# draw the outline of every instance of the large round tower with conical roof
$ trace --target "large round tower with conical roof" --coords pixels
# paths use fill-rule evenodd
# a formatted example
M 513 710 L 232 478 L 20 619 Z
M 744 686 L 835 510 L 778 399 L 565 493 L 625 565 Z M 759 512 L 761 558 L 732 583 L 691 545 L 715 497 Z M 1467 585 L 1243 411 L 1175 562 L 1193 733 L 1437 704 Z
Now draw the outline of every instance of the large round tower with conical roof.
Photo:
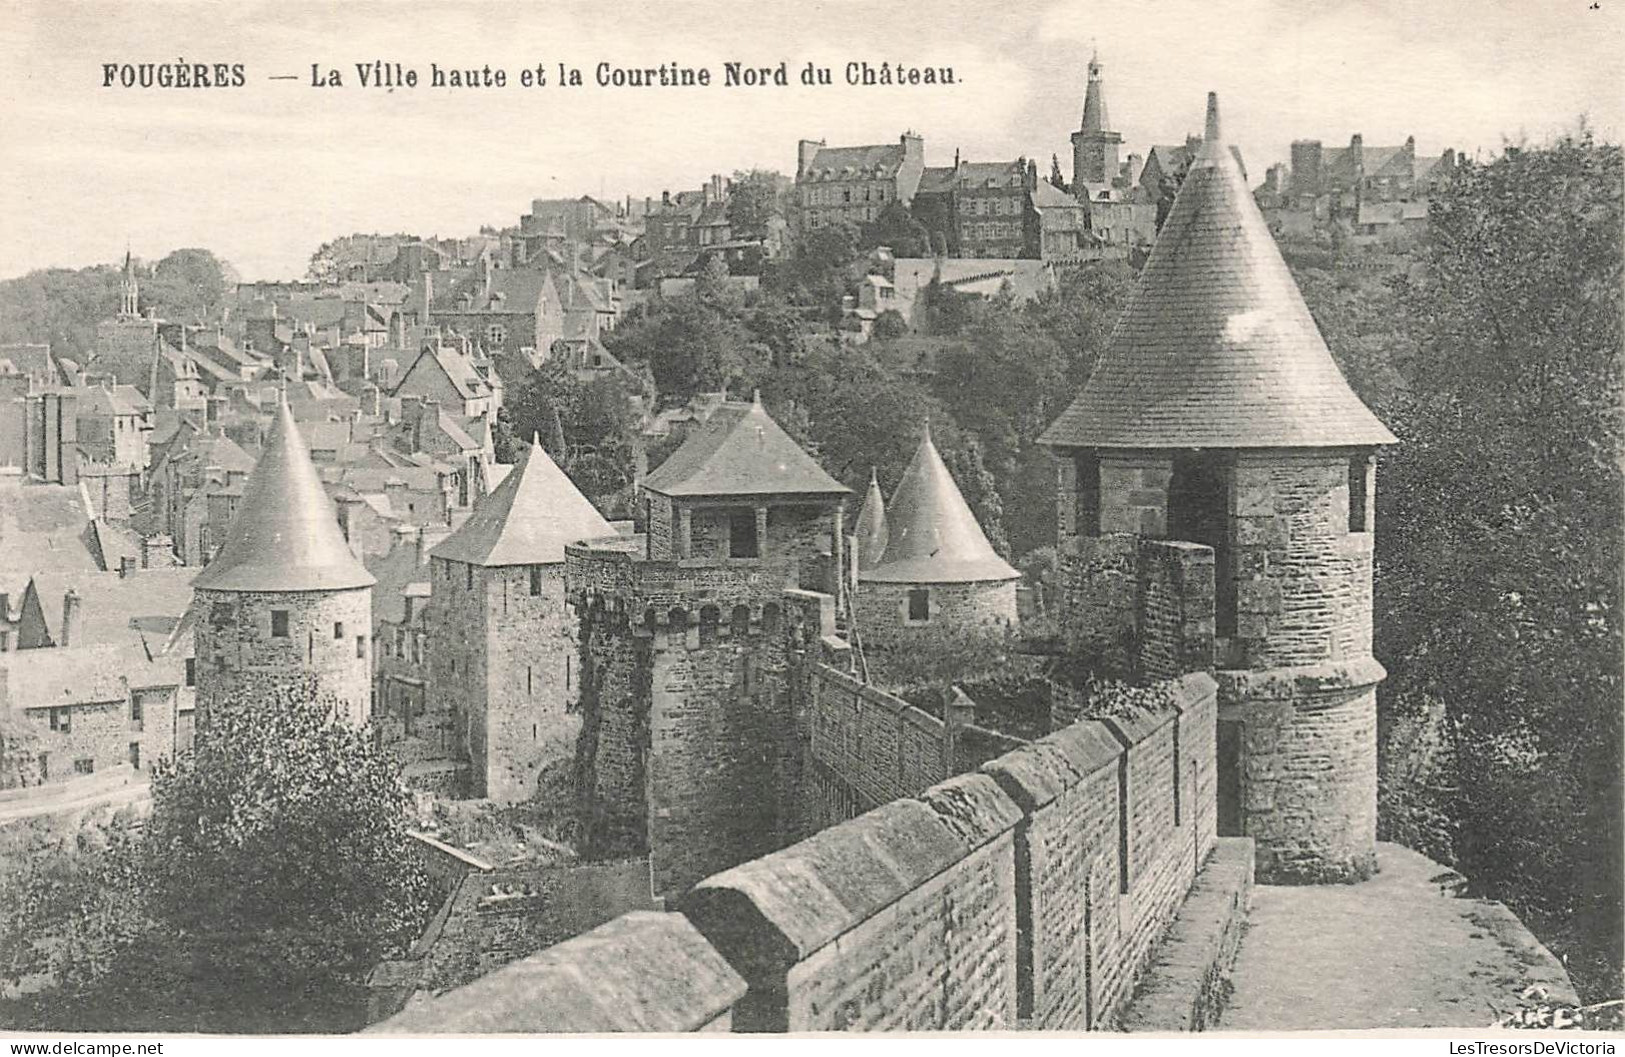
M 1079 396 L 1042 438 L 1061 457 L 1061 551 L 1077 561 L 1102 534 L 1120 533 L 1201 543 L 1214 550 L 1214 658 L 1221 704 L 1218 744 L 1219 833 L 1255 837 L 1261 880 L 1334 881 L 1363 878 L 1375 868 L 1376 788 L 1376 686 L 1386 673 L 1371 654 L 1374 449 L 1395 439 L 1352 391 L 1329 353 L 1221 134 L 1216 96 L 1209 96 L 1206 136 L 1101 361 Z
M 194 581 L 197 704 L 200 730 L 219 708 L 268 708 L 312 683 L 318 695 L 331 695 L 343 718 L 359 726 L 369 720 L 371 695 L 371 591 L 374 579 L 351 552 L 286 402 L 280 403 L 265 448 L 251 474 L 224 544 Z
M 858 632 L 866 648 L 881 650 L 903 648 L 922 639 L 1014 624 L 1017 618 L 1016 586 L 1020 574 L 994 551 L 939 454 L 928 427 L 888 506 L 878 505 L 878 486 L 874 486 L 859 520 L 860 562 L 855 608 Z M 862 552 L 864 536 L 881 542 L 881 551 L 870 557 Z

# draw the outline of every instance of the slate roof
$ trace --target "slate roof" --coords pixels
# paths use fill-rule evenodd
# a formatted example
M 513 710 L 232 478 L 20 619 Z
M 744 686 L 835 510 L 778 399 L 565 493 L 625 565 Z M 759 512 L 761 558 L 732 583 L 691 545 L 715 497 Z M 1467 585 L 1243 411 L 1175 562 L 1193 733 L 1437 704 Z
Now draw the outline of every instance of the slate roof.
M 904 158 L 904 149 L 900 143 L 846 147 L 820 147 L 810 160 L 805 175 L 808 179 L 848 179 L 860 176 L 892 176 L 900 167 Z
M 287 404 L 281 402 L 263 453 L 248 480 L 246 492 L 219 552 L 193 582 L 196 589 L 249 592 L 329 591 L 368 587 L 375 581 L 351 552 L 339 528 L 333 504 L 326 493 Z
M 465 523 L 431 551 L 432 556 L 486 567 L 562 563 L 566 543 L 616 534 L 614 529 L 534 440 L 523 462 L 514 468 L 491 493 L 480 499 Z
M 1235 448 L 1360 446 L 1393 443 L 1394 437 L 1354 394 L 1329 353 L 1230 152 L 1220 143 L 1217 98 L 1210 94 L 1207 135 L 1142 272 L 1137 289 L 1109 338 L 1107 351 L 1075 401 L 1047 430 L 1040 442 L 1057 447 L 1143 448 Z
M 859 575 L 863 582 L 910 583 L 960 583 L 1016 579 L 1020 574 L 995 552 L 946 467 L 927 429 L 885 512 L 886 545 L 877 562 Z
M 1110 129 L 1098 63 L 1091 61 L 1080 130 L 1085 133 L 1099 133 Z
M 887 526 L 884 500 L 875 474 L 872 469 L 870 483 L 854 529 L 854 535 L 857 539 L 860 570 L 870 569 L 878 563 L 887 543 Z
M 700 428 L 696 429 L 674 453 L 645 479 L 643 488 L 661 495 L 691 497 L 800 494 L 833 496 L 846 495 L 850 491 L 833 479 L 770 418 L 758 399 L 748 404 L 731 401 L 720 406 Z

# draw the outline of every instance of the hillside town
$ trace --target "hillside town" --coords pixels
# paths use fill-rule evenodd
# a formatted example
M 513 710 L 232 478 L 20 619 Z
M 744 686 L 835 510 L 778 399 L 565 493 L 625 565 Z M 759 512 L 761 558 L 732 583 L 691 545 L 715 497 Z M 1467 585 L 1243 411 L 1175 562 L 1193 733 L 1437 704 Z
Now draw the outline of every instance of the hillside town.
M 401 783 L 400 859 L 427 879 L 402 943 L 379 944 L 326 1021 L 260 1021 L 280 1030 L 485 1031 L 1277 1028 L 1247 980 L 1265 978 L 1270 888 L 1305 884 L 1351 900 L 1379 884 L 1390 907 L 1456 885 L 1475 907 L 1417 927 L 1420 942 L 1476 944 L 1503 1004 L 1581 1006 L 1561 927 L 1508 911 L 1391 791 L 1414 760 L 1395 747 L 1441 736 L 1426 707 L 1389 714 L 1397 667 L 1387 647 L 1384 542 L 1390 452 L 1419 436 L 1389 413 L 1425 388 L 1389 306 L 1423 285 L 1441 202 L 1497 163 L 1438 144 L 1366 145 L 1358 130 L 1304 128 L 1284 160 L 1243 158 L 1210 95 L 1201 133 L 1164 145 L 1113 124 L 1105 56 L 1089 55 L 1074 84 L 1082 115 L 1069 143 L 983 160 L 902 129 L 894 142 L 847 146 L 833 127 L 784 144 L 785 171 L 713 172 L 656 196 L 536 198 L 510 222 L 464 236 L 350 234 L 321 245 L 303 281 L 235 281 L 206 250 L 148 263 L 127 253 L 90 273 L 117 301 L 73 320 L 78 338 L 0 343 L 0 841 L 40 854 L 81 832 L 154 834 L 175 775 L 204 764 L 204 743 L 296 700 L 315 702 Z M 11 939 L 1 1004 L 38 1003 L 74 980 L 49 932 Z M 1483 1026 L 1492 1018 L 1491 981 L 1448 972 L 1416 1019 L 1303 1027 Z M 965 919 L 908 971 L 882 956 Z M 945 999 L 915 1002 L 913 973 L 940 976 Z

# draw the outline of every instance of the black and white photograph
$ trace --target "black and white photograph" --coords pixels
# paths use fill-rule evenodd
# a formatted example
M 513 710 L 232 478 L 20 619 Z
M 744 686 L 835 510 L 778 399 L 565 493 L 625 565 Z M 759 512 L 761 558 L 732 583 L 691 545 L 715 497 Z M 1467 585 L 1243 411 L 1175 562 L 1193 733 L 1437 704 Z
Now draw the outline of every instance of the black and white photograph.
M 262 1042 L 415 1054 L 517 1037 L 952 1033 L 1165 1048 L 1338 1033 L 1427 1053 L 1610 1053 L 1625 1027 L 1625 434 L 1622 269 L 1625 0 L 668 0 L 251 0 L 0 0 L 0 945 L 0 1042 L 10 1054 L 230 1055 Z

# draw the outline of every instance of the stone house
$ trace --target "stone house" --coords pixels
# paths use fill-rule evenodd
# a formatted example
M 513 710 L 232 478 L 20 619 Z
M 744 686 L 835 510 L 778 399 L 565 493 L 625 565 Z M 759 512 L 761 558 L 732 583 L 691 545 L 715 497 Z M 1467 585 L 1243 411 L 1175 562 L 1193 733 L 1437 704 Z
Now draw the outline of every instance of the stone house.
M 822 141 L 799 140 L 796 182 L 797 224 L 801 233 L 844 221 L 859 226 L 877 218 L 886 205 L 897 201 L 907 206 L 913 199 L 924 170 L 924 139 L 911 131 L 903 133 L 897 144 L 831 148 Z

